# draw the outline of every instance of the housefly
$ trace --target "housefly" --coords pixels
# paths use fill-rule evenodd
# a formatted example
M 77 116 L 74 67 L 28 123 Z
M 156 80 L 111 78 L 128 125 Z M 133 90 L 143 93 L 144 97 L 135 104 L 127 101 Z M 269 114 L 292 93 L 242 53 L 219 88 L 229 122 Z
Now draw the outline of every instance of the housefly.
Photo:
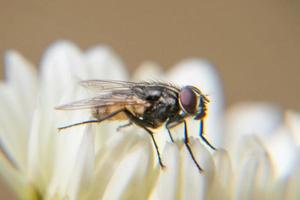
M 111 80 L 86 80 L 79 83 L 86 88 L 94 91 L 98 96 L 73 102 L 57 107 L 60 110 L 67 110 L 90 109 L 94 119 L 65 126 L 59 128 L 60 130 L 80 125 L 95 123 L 99 123 L 105 120 L 129 120 L 128 124 L 118 127 L 121 128 L 134 124 L 142 128 L 151 136 L 158 158 L 160 166 L 164 168 L 159 149 L 154 137 L 154 130 L 162 126 L 167 129 L 171 141 L 174 142 L 170 129 L 182 124 L 184 125 L 184 142 L 191 157 L 200 172 L 203 171 L 196 160 L 190 147 L 186 119 L 190 117 L 200 121 L 200 127 L 199 136 L 210 148 L 215 149 L 204 136 L 203 129 L 203 122 L 207 112 L 207 108 L 208 98 L 197 88 L 193 86 L 185 86 L 181 88 L 167 83 L 159 82 L 135 82 Z

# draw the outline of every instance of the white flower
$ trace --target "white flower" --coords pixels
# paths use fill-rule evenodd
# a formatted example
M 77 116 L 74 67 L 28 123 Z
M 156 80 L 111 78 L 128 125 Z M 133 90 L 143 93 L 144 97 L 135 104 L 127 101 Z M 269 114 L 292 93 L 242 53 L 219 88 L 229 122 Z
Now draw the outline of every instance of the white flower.
M 127 80 L 129 77 L 119 58 L 107 47 L 101 46 L 82 52 L 72 43 L 60 41 L 48 49 L 43 57 L 38 76 L 32 65 L 25 60 L 19 53 L 11 51 L 6 54 L 6 80 L 1 85 L 0 93 L 1 97 L 0 130 L 0 172 L 10 186 L 21 199 L 197 199 L 298 199 L 300 195 L 298 189 L 300 178 L 299 162 L 300 126 L 300 114 L 288 111 L 283 118 L 281 110 L 269 104 L 240 104 L 232 108 L 224 115 L 224 103 L 221 84 L 215 71 L 209 63 L 195 59 L 186 60 L 180 63 L 165 75 L 158 65 L 150 62 L 143 64 L 133 75 L 134 80 L 165 80 L 181 85 L 195 85 L 208 95 L 211 101 L 205 129 L 207 137 L 213 145 L 219 148 L 217 152 L 212 151 L 200 141 L 198 134 L 198 123 L 192 120 L 188 122 L 191 146 L 195 156 L 204 171 L 201 175 L 184 145 L 182 126 L 172 131 L 177 143 L 170 143 L 166 130 L 162 129 L 155 135 L 162 153 L 162 160 L 167 167 L 163 171 L 159 166 L 151 139 L 147 133 L 136 127 L 127 128 L 118 133 L 116 129 L 122 122 L 104 122 L 99 125 L 80 126 L 58 132 L 57 127 L 88 119 L 91 113 L 82 111 L 60 112 L 53 107 L 89 95 L 76 84 L 78 80 L 95 79 L 114 79 Z

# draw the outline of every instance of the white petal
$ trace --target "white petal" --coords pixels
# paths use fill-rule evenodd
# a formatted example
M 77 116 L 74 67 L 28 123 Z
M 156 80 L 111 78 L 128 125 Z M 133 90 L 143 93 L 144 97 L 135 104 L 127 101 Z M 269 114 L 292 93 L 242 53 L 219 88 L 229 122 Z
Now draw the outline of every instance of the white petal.
M 19 171 L 18 171 L 8 163 L 6 159 L 0 152 L 0 171 L 2 178 L 4 178 L 5 181 L 10 187 L 17 195 L 20 198 L 36 198 L 33 196 L 30 195 L 28 189 L 29 188 L 27 180 L 26 182 L 26 177 Z
M 93 185 L 97 185 L 99 187 L 91 187 L 89 192 L 86 195 L 86 199 L 102 199 L 107 186 L 111 179 L 115 171 L 118 167 L 121 160 L 133 151 L 133 149 L 139 141 L 141 139 L 134 132 L 130 133 L 121 133 L 115 132 L 117 133 L 110 133 L 113 135 L 107 141 L 97 152 L 95 163 L 94 177 L 92 178 Z M 149 162 L 153 163 L 153 154 L 149 154 L 147 158 Z M 95 134 L 102 134 L 102 132 L 98 132 Z M 148 148 L 147 146 L 142 148 Z
M 153 177 L 149 180 L 147 176 L 150 176 L 153 169 L 153 164 L 151 161 L 149 164 L 149 153 L 151 149 L 150 145 L 145 145 L 145 141 L 142 141 L 134 146 L 133 151 L 129 152 L 122 160 L 116 169 L 107 186 L 104 195 L 103 199 L 107 199 L 111 200 L 124 198 L 125 199 L 134 199 L 132 198 L 141 199 L 147 199 L 151 188 L 154 181 Z
M 20 169 L 20 170 L 24 170 L 26 163 L 26 152 L 28 137 L 28 131 L 27 129 L 29 125 L 25 123 L 31 120 L 27 119 L 24 119 L 24 115 L 20 114 L 16 108 L 16 104 L 15 103 L 17 99 L 15 92 L 9 88 L 1 84 L 0 89 L 0 106 L 1 104 L 0 113 L 0 139 L 5 147 Z
M 61 194 L 67 193 L 68 187 L 70 182 L 73 178 L 78 181 L 78 177 L 74 177 L 73 170 L 81 170 L 75 168 L 76 164 L 78 165 L 77 160 L 81 158 L 78 157 L 80 150 L 81 145 L 86 145 L 85 142 L 89 142 L 89 137 L 84 138 L 85 132 L 88 126 L 80 126 L 73 129 L 68 129 L 63 132 L 53 131 L 53 138 L 57 140 L 56 142 L 54 155 L 53 162 L 53 172 L 49 188 L 49 195 L 53 195 L 57 192 Z M 73 197 L 77 194 L 73 192 L 72 197 Z M 73 184 L 74 188 L 78 182 Z M 79 176 L 81 174 L 76 174 Z M 79 167 L 81 166 L 76 166 Z
M 91 127 L 87 127 L 82 139 L 82 140 L 77 152 L 75 166 L 74 164 L 73 169 L 70 169 L 72 176 L 70 177 L 68 186 L 67 191 L 68 197 L 71 199 L 77 199 L 81 197 L 79 196 L 84 196 L 85 192 L 88 191 L 89 187 L 92 187 L 92 185 L 89 185 L 93 175 L 94 165 L 94 160 L 95 156 L 94 149 L 94 137 L 95 133 L 91 131 Z M 66 170 L 66 168 L 63 169 Z
M 213 189 L 209 190 L 210 194 L 209 195 L 209 199 L 230 199 L 232 198 L 233 186 L 234 180 L 233 182 L 234 176 L 231 164 L 228 153 L 224 150 L 218 149 L 220 150 L 216 151 L 213 158 L 214 158 L 216 168 L 215 169 L 215 173 L 213 183 Z
M 14 51 L 7 51 L 5 59 L 6 84 L 1 83 L 0 90 L 1 111 L 0 118 L 1 130 L 0 137 L 6 147 L 16 162 L 20 170 L 24 170 L 26 164 L 27 150 L 26 152 L 27 147 L 29 128 L 36 96 L 36 72 L 33 66 L 18 53 Z
M 209 153 L 202 144 L 200 144 L 199 140 L 195 140 L 192 138 L 190 138 L 191 148 L 194 155 L 201 168 L 204 170 L 200 173 L 198 169 L 192 159 L 190 154 L 185 146 L 182 147 L 181 154 L 181 160 L 183 168 L 181 170 L 181 178 L 180 182 L 181 186 L 180 187 L 182 191 L 182 199 L 206 199 L 208 194 L 209 188 L 212 182 L 212 178 L 214 173 L 214 168 L 212 159 Z
M 235 191 L 236 193 L 235 199 L 269 199 L 268 196 L 273 194 L 269 192 L 272 189 L 270 184 L 273 180 L 272 173 L 273 171 L 271 162 L 267 154 L 262 152 L 258 152 L 256 149 L 252 149 L 255 151 L 249 152 L 248 156 L 244 156 L 244 160 L 240 164 L 240 169 L 238 172 L 238 174 Z
M 300 162 L 300 153 L 298 149 L 297 155 L 298 154 L 297 158 L 297 162 L 295 162 L 295 164 L 288 179 L 287 183 L 284 183 L 284 184 L 286 187 L 284 192 L 286 200 L 287 199 L 292 199 L 296 200 L 300 198 L 299 182 L 300 180 L 300 170 L 299 166 Z
M 97 46 L 86 51 L 84 55 L 86 66 L 87 74 L 88 72 L 87 77 L 83 77 L 81 78 L 88 79 L 97 79 L 126 80 L 128 79 L 128 75 L 126 70 L 121 60 L 110 48 L 103 46 Z
M 190 59 L 182 62 L 177 65 L 169 72 L 168 79 L 172 81 L 173 83 L 183 85 L 193 85 L 199 88 L 204 94 L 208 95 L 210 102 L 208 105 L 208 115 L 205 121 L 205 131 L 207 136 L 210 140 L 213 145 L 217 147 L 223 146 L 222 145 L 224 135 L 223 122 L 223 112 L 224 106 L 223 89 L 217 73 L 213 66 L 207 62 L 197 59 Z M 192 130 L 198 130 L 199 122 L 193 125 Z M 197 136 L 198 132 L 193 132 L 194 136 Z
M 43 94 L 41 97 L 40 101 L 44 102 L 46 106 L 52 109 L 59 104 L 60 99 L 67 93 L 65 92 L 70 92 L 71 88 L 76 84 L 81 77 L 86 77 L 86 70 L 84 67 L 84 62 L 82 58 L 80 50 L 73 44 L 69 42 L 62 41 L 56 43 L 49 48 L 46 52 L 42 60 L 41 67 L 41 78 Z
M 163 161 L 166 166 L 166 167 L 161 173 L 159 178 L 154 192 L 154 196 L 157 196 L 159 200 L 160 199 L 176 199 L 176 195 L 180 195 L 180 167 L 181 169 L 180 162 L 180 153 L 178 148 L 177 145 L 168 143 L 166 146 L 162 156 Z
M 299 149 L 296 145 L 289 131 L 286 127 L 281 127 L 283 128 L 278 129 L 273 136 L 268 138 L 267 140 L 263 141 L 269 153 L 274 165 L 276 171 L 275 171 L 278 178 L 283 178 L 289 176 L 298 158 L 297 150 Z
M 131 79 L 138 81 L 161 81 L 166 78 L 164 77 L 162 67 L 157 64 L 158 63 L 150 62 L 144 62 L 136 69 L 133 75 L 133 78 Z
M 241 141 L 242 141 L 250 135 L 255 135 L 262 139 L 266 139 L 273 135 L 275 130 L 279 127 L 281 123 L 282 117 L 280 109 L 272 104 L 262 103 L 240 103 L 235 105 L 229 109 L 226 115 L 226 128 L 225 145 L 227 150 L 231 153 L 239 153 L 241 145 Z M 235 157 L 234 155 L 231 156 Z
M 28 144 L 28 172 L 27 177 L 32 181 L 38 186 L 40 190 L 44 190 L 46 187 L 46 185 L 49 181 L 52 174 L 54 160 L 53 159 L 54 150 L 53 146 L 57 135 L 57 130 L 50 121 L 45 120 L 42 116 L 43 115 L 42 110 L 38 107 L 35 111 L 30 132 Z
M 12 88 L 18 94 L 20 107 L 23 109 L 18 111 L 20 112 L 23 111 L 27 117 L 31 117 L 32 110 L 35 102 L 36 94 L 36 82 L 37 80 L 36 71 L 33 65 L 30 63 L 21 55 L 17 52 L 12 50 L 6 53 L 5 58 L 5 69 L 6 79 L 8 83 Z
M 193 154 L 197 161 L 200 166 L 204 171 L 200 173 L 200 172 L 196 165 L 192 159 L 191 156 L 183 142 L 180 142 L 180 152 L 177 145 L 168 143 L 163 154 L 163 161 L 167 168 L 162 171 L 157 183 L 157 185 L 152 196 L 157 199 L 204 199 L 207 195 L 208 188 L 211 183 L 214 171 L 212 159 L 209 153 L 201 143 L 197 140 L 190 138 L 191 147 Z
M 253 103 L 255 102 L 249 103 L 246 102 L 237 104 L 230 108 L 228 112 L 226 117 L 227 121 L 227 132 L 231 134 L 242 135 L 248 134 L 265 135 L 273 134 L 273 131 L 281 124 L 282 118 L 281 110 L 276 106 L 269 103 Z
M 292 111 L 288 111 L 286 114 L 286 122 L 287 126 L 291 129 L 291 133 L 294 139 L 294 142 L 297 143 L 298 146 L 300 146 L 300 114 Z

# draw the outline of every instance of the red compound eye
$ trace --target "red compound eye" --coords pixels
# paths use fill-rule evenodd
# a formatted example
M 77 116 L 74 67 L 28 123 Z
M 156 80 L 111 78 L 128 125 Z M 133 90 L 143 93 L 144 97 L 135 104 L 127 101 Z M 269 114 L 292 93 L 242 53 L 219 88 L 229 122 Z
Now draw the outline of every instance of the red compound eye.
M 185 111 L 190 114 L 194 114 L 196 111 L 197 101 L 197 97 L 195 93 L 191 88 L 187 86 L 188 87 L 183 87 L 180 91 L 179 95 L 179 99 L 182 106 Z

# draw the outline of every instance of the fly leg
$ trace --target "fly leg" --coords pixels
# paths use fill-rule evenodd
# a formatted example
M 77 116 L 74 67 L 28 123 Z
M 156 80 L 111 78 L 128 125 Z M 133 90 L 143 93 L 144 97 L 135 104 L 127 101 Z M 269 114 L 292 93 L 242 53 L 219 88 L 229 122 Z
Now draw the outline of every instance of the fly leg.
M 105 120 L 115 116 L 116 115 L 122 112 L 124 112 L 124 109 L 119 109 L 121 110 L 118 110 L 114 112 L 110 113 L 112 114 L 107 115 L 102 118 L 98 119 L 85 121 L 77 123 L 72 124 L 65 126 L 57 128 L 59 129 L 59 131 L 69 128 L 77 126 L 89 124 L 94 123 L 99 123 Z
M 174 143 L 174 138 L 173 140 L 172 134 L 170 130 L 171 129 L 183 123 L 184 116 L 177 116 L 174 118 L 170 119 L 167 121 L 165 126 L 168 132 L 169 137 L 172 143 Z
M 186 121 L 185 120 L 183 121 L 184 125 L 184 142 L 186 146 L 193 161 L 197 167 L 201 174 L 202 171 L 203 173 L 203 169 L 200 166 L 196 160 L 194 155 L 189 144 L 189 141 L 188 134 Z
M 163 168 L 165 168 L 165 166 L 162 161 L 159 149 L 153 134 L 153 132 L 145 127 L 142 126 L 142 129 L 143 127 L 145 131 L 146 130 L 150 135 L 152 140 L 155 147 L 159 162 L 160 166 Z
M 216 148 L 212 145 L 210 143 L 206 138 L 204 134 L 204 125 L 203 120 L 200 120 L 200 124 L 199 135 L 200 137 L 211 149 L 216 150 Z
M 156 155 L 157 153 L 159 163 L 162 168 L 165 168 L 165 166 L 162 161 L 161 156 L 159 149 L 159 148 L 156 141 L 154 137 L 154 133 L 149 129 L 143 125 L 143 121 L 142 121 L 138 118 L 134 116 L 131 112 L 125 109 L 124 111 L 125 113 L 131 121 L 142 128 L 150 135 L 156 151 Z
M 133 124 L 130 120 L 129 122 L 123 125 L 120 125 L 117 129 L 118 132 L 122 130 L 121 129 L 125 128 L 132 125 Z
M 166 128 L 168 132 L 169 137 L 172 143 L 174 143 L 174 140 L 170 130 L 168 126 L 166 124 Z

